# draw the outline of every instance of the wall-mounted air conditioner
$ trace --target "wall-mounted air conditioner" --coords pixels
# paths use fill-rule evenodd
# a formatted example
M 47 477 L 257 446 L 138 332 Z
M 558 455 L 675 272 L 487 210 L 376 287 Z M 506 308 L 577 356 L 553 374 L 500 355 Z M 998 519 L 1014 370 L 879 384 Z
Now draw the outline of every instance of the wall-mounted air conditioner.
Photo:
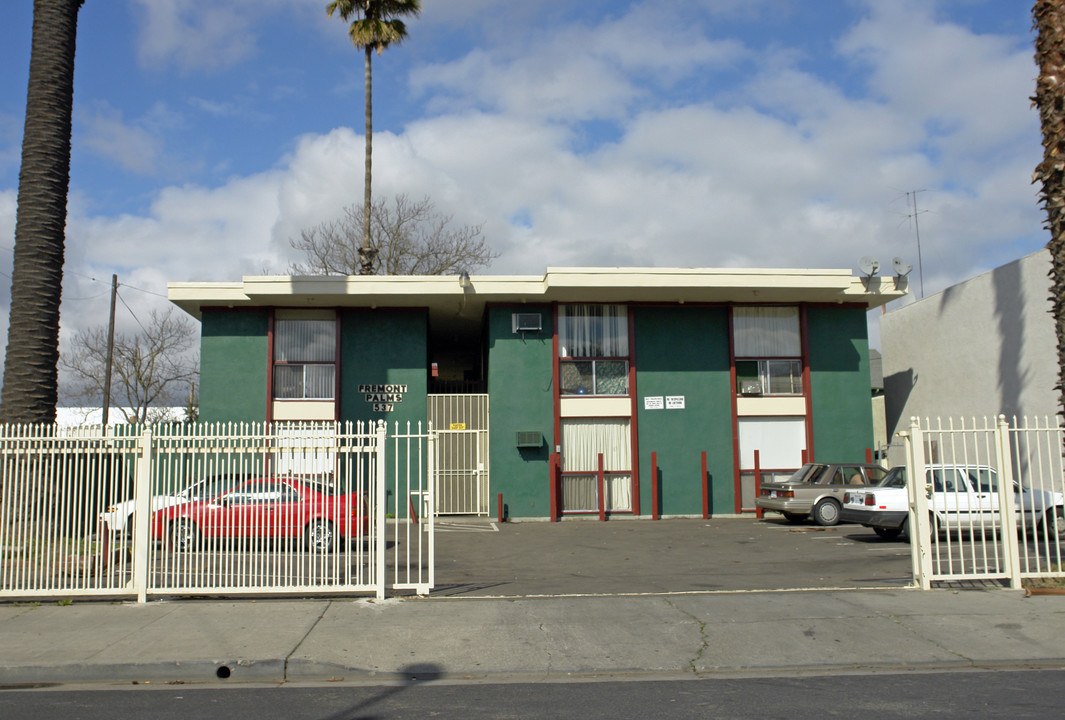
M 740 381 L 740 394 L 746 396 L 762 396 L 762 385 L 760 379 L 744 379 Z
M 514 333 L 523 332 L 538 332 L 542 331 L 542 316 L 538 313 L 512 313 L 512 330 Z

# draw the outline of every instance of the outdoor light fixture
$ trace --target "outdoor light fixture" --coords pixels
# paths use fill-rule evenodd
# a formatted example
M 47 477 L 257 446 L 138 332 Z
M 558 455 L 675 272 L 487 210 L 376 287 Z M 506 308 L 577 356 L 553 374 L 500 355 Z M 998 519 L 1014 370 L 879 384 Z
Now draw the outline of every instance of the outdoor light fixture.
M 459 277 L 459 283 L 463 290 L 469 290 L 472 286 L 471 280 L 468 271 L 462 271 Z

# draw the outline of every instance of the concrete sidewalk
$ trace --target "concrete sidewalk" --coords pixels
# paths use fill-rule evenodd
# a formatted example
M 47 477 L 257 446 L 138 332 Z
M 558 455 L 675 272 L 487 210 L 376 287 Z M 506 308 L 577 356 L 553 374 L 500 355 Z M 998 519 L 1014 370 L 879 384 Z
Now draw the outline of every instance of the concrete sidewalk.
M 683 677 L 823 673 L 905 669 L 1065 665 L 1065 596 L 1035 596 L 1003 589 L 923 592 L 909 588 L 909 545 L 882 541 L 866 529 L 847 526 L 825 529 L 745 519 L 709 521 L 526 523 L 453 522 L 438 534 L 437 588 L 429 599 L 161 599 L 144 604 L 89 601 L 0 604 L 0 686 L 37 683 L 384 682 L 418 679 L 560 679 L 612 675 Z
M 1065 598 L 1049 596 L 1024 597 L 1020 591 L 978 591 L 857 590 L 500 599 L 452 599 L 167 601 L 144 604 L 80 602 L 68 605 L 0 605 L 0 685 L 51 683 L 147 683 L 385 681 L 420 679 L 560 679 L 606 675 L 651 674 L 664 677 L 733 676 L 939 668 L 1065 666 Z

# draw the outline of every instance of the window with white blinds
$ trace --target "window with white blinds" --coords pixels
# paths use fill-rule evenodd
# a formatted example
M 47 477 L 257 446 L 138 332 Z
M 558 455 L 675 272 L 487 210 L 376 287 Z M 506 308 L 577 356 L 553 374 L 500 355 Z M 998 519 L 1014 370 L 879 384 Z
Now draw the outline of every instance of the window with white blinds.
M 277 318 L 274 324 L 274 364 L 273 393 L 275 399 L 333 399 L 335 394 L 336 330 L 336 321 L 332 319 L 289 319 Z

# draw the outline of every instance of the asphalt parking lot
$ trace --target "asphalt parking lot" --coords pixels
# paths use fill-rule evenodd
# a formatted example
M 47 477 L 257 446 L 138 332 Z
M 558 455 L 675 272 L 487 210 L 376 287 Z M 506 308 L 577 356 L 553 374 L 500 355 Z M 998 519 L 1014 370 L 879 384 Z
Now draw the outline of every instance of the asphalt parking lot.
M 870 529 L 851 524 L 824 528 L 812 524 L 792 525 L 772 514 L 761 520 L 751 518 L 635 520 L 617 519 L 603 521 L 568 518 L 558 523 L 536 522 L 496 523 L 481 519 L 445 518 L 437 521 L 435 596 L 524 596 L 804 589 L 903 587 L 912 584 L 910 545 L 904 542 L 882 540 Z

